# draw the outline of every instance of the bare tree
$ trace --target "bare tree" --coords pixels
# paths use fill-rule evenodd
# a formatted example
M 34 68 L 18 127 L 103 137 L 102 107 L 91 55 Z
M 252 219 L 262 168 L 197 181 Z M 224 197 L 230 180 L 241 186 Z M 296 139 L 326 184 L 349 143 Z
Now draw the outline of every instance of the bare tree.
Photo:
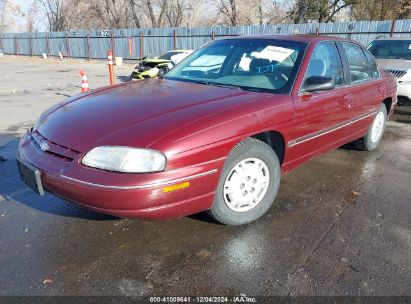
M 131 17 L 129 8 L 130 2 L 129 0 L 91 0 L 90 3 L 89 12 L 94 11 L 96 15 L 100 20 L 102 24 L 105 28 L 113 29 L 126 28 L 130 27 L 130 24 L 133 18 Z
M 132 13 L 135 26 L 135 27 L 139 28 L 141 27 L 141 23 L 142 17 L 141 19 L 142 6 L 141 1 L 133 0 L 129 0 L 129 3 L 130 9 Z
M 289 22 L 291 21 L 288 13 L 292 6 L 292 2 L 288 1 L 280 0 L 271 0 L 261 1 L 258 3 L 259 17 L 259 25 L 266 24 L 275 24 Z
M 247 25 L 254 24 L 269 24 L 281 22 L 284 22 L 288 17 L 285 0 L 208 0 L 207 3 L 214 8 L 215 16 L 210 19 L 210 24 Z
M 65 25 L 66 17 L 64 5 L 64 0 L 38 0 L 39 4 L 43 7 L 47 17 L 49 26 L 49 31 L 64 31 L 65 29 Z
M 21 7 L 13 1 L 11 0 L 0 0 L 0 32 L 16 31 L 20 31 L 24 29 L 22 29 L 22 25 L 18 22 L 18 18 L 22 17 L 23 16 Z
M 263 17 L 264 19 L 263 12 L 262 1 L 260 0 L 258 0 L 258 4 L 257 2 L 258 8 L 259 24 L 260 25 L 264 24 L 263 23 Z
M 27 11 L 22 13 L 22 14 L 26 21 L 26 31 L 30 32 L 34 32 L 37 31 L 37 25 L 38 21 L 37 19 L 39 16 L 39 9 L 37 1 L 34 0 L 30 5 Z
M 40 23 L 35 21 L 44 12 L 50 31 L 60 31 L 99 28 L 115 29 L 126 28 L 157 27 L 167 25 L 174 27 L 186 25 L 191 26 L 231 25 L 270 24 L 276 24 L 288 22 L 300 23 L 311 22 L 331 22 L 348 18 L 356 20 L 388 20 L 404 18 L 411 18 L 411 0 L 261 0 L 87 0 L 30 0 L 34 3 L 23 12 L 13 0 L 0 0 L 0 31 L 16 31 L 20 30 L 35 31 Z M 21 22 L 21 17 L 25 18 L 25 23 Z
M 230 25 L 234 26 L 238 25 L 238 19 L 237 4 L 237 0 L 218 0 L 216 4 L 218 11 L 228 19 L 230 23 Z
M 169 0 L 168 3 L 166 12 L 166 16 L 170 26 L 175 27 L 180 26 L 182 25 L 187 13 L 191 8 L 186 1 L 182 0 Z
M 155 1 L 151 0 L 144 0 L 144 5 L 149 18 L 151 22 L 151 26 L 154 27 L 159 27 L 163 24 L 163 20 L 166 13 L 168 0 L 159 0 Z

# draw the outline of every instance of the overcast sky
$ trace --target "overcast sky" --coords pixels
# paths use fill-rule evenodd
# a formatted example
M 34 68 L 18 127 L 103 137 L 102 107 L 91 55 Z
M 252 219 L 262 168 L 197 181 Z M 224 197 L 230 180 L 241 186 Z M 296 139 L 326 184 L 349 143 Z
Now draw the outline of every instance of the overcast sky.
M 21 6 L 21 7 L 25 9 L 26 8 L 30 5 L 31 1 L 32 0 L 15 0 L 15 2 Z
M 29 8 L 33 0 L 13 0 L 16 4 L 20 5 L 23 11 L 27 11 Z M 38 30 L 42 31 L 46 31 L 47 29 L 47 23 L 46 19 L 42 18 L 38 18 L 37 21 Z M 25 20 L 19 18 L 18 21 L 19 22 L 23 24 L 25 23 Z

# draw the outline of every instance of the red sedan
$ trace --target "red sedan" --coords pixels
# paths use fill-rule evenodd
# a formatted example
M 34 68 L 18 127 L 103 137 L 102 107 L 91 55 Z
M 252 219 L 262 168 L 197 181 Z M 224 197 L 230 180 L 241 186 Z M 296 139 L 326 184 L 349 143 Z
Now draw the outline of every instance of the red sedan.
M 371 151 L 377 147 L 382 137 L 386 121 L 396 105 L 396 80 L 390 75 L 378 68 L 372 55 L 360 45 L 350 40 L 328 37 L 298 36 L 257 36 L 218 40 L 208 44 L 187 58 L 161 78 L 117 85 L 67 99 L 46 111 L 20 141 L 18 165 L 23 180 L 41 195 L 45 190 L 92 210 L 121 217 L 145 219 L 158 219 L 184 216 L 206 210 L 221 223 L 235 225 L 251 222 L 262 216 L 273 204 L 279 188 L 281 175 L 318 155 L 353 141 L 359 149 Z

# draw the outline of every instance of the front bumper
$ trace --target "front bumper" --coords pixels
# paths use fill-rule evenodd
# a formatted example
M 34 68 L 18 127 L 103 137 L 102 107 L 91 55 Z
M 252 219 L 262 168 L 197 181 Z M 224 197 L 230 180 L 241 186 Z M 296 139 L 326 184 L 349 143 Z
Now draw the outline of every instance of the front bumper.
M 138 79 L 140 80 L 154 78 L 158 76 L 160 71 L 160 69 L 156 67 L 143 71 L 133 71 L 131 75 L 132 78 L 134 79 Z
M 411 81 L 400 81 L 398 82 L 397 91 L 397 95 L 399 96 L 408 98 L 408 100 L 411 100 Z
M 31 136 L 29 132 L 21 138 L 19 145 L 20 157 L 40 171 L 42 183 L 45 190 L 74 203 L 95 211 L 120 217 L 146 219 L 161 219 L 185 216 L 209 209 L 213 201 L 215 192 L 218 182 L 220 169 L 223 165 L 225 159 L 220 159 L 188 167 L 158 173 L 144 174 L 129 174 L 104 171 L 83 166 L 80 162 L 82 155 L 71 162 L 41 150 L 35 143 Z M 188 181 L 191 185 L 187 188 L 166 193 L 163 187 Z

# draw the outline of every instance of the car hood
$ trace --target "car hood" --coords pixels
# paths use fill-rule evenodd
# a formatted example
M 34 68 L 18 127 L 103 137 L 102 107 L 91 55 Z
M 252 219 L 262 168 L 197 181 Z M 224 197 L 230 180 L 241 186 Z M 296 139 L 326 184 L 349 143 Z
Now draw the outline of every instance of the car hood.
M 378 65 L 385 69 L 393 69 L 397 70 L 406 71 L 409 69 L 411 69 L 411 60 L 399 59 L 377 59 L 377 61 Z
M 157 138 L 197 119 L 203 118 L 214 113 L 224 111 L 250 101 L 247 95 L 256 93 L 242 91 L 238 90 L 163 79 L 154 79 L 145 81 L 133 82 L 102 89 L 87 95 L 64 102 L 48 111 L 41 117 L 36 130 L 47 139 L 60 145 L 82 152 L 86 152 L 97 145 L 122 145 L 140 147 L 146 147 Z
M 156 64 L 167 63 L 171 61 L 172 60 L 160 59 L 146 59 L 141 62 L 144 64 L 151 64 L 155 63 Z

